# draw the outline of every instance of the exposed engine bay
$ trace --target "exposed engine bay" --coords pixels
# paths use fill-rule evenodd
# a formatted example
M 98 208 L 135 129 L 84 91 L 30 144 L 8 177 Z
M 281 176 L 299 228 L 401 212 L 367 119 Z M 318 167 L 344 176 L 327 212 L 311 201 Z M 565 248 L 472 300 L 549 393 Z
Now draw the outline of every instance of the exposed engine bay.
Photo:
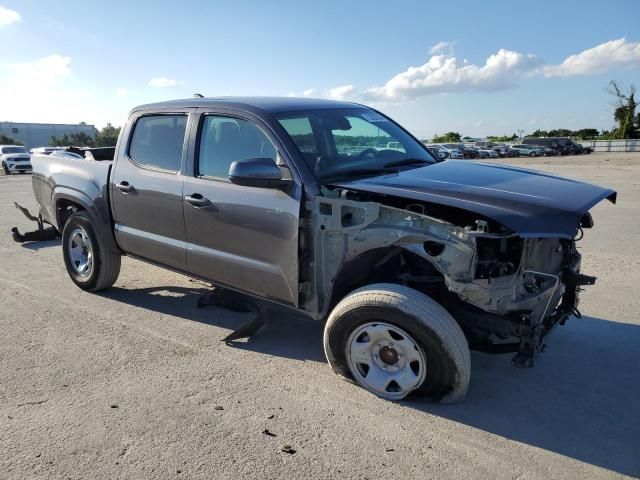
M 495 221 L 460 209 L 341 189 L 324 188 L 323 195 L 306 204 L 308 216 L 301 235 L 301 306 L 321 318 L 332 308 L 337 298 L 360 286 L 360 282 L 385 281 L 405 284 L 434 298 L 449 311 L 461 326 L 472 348 L 496 353 L 517 352 L 514 365 L 531 366 L 534 351 L 543 347 L 544 336 L 559 323 L 563 323 L 572 313 L 579 316 L 577 291 L 581 285 L 595 283 L 595 278 L 579 274 L 581 258 L 573 240 L 558 238 L 524 238 Z M 591 217 L 587 214 L 576 230 L 592 226 Z

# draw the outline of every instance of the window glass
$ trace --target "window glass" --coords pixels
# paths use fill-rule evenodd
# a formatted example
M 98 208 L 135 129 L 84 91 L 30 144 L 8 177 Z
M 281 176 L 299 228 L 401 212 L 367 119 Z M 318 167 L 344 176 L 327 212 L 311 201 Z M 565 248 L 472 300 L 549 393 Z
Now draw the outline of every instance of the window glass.
M 137 164 L 173 171 L 179 171 L 180 169 L 187 119 L 187 115 L 156 115 L 140 117 L 135 124 L 130 146 L 129 155 Z
M 350 126 L 349 130 L 335 129 L 331 130 L 335 142 L 337 153 L 340 155 L 355 156 L 360 155 L 363 151 L 372 149 L 376 150 L 388 149 L 406 153 L 406 151 L 401 143 L 382 129 L 375 123 L 370 123 L 359 116 L 349 115 L 344 116 L 348 121 Z
M 275 116 L 296 145 L 307 164 L 322 184 L 341 179 L 352 178 L 359 175 L 373 175 L 389 173 L 398 169 L 407 169 L 434 163 L 434 159 L 424 146 L 417 141 L 391 120 L 372 110 L 363 108 L 337 108 L 279 113 Z
M 198 175 L 227 178 L 231 164 L 237 160 L 244 160 L 254 158 L 270 158 L 276 161 L 276 149 L 261 129 L 251 122 L 236 118 L 217 116 L 206 116 L 202 125 L 199 148 Z
M 3 154 L 11 154 L 24 153 L 28 153 L 27 149 L 24 147 L 2 147 L 2 150 L 1 150 Z

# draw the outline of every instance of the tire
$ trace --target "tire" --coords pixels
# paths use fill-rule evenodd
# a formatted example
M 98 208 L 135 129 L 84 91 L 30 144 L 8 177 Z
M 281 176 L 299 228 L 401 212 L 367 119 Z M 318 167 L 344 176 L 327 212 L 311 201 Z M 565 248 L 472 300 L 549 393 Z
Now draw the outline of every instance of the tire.
M 81 211 L 72 214 L 64 225 L 62 237 L 62 247 L 65 266 L 70 277 L 77 286 L 86 291 L 98 291 L 111 287 L 118 278 L 121 264 L 121 256 L 108 250 L 101 239 L 96 236 L 94 229 L 86 212 Z M 78 258 L 78 254 L 74 252 L 83 245 L 86 249 L 86 253 L 91 253 L 82 257 L 92 258 L 87 263 L 87 269 L 81 268 L 83 264 Z M 74 244 L 76 248 L 71 251 Z
M 536 157 L 537 155 L 535 152 L 531 152 L 530 155 L 530 157 Z
M 6 163 L 5 165 L 3 162 L 2 167 L 4 171 L 5 175 L 10 175 L 10 172 L 6 165 Z
M 394 284 L 375 284 L 355 290 L 338 303 L 329 316 L 324 331 L 324 351 L 329 364 L 335 373 L 383 398 L 394 400 L 399 400 L 411 393 L 444 403 L 455 403 L 463 400 L 467 392 L 470 378 L 470 353 L 467 341 L 460 327 L 450 314 L 433 299 L 411 288 Z M 410 388 L 397 393 L 394 383 L 394 372 L 386 372 L 389 359 L 392 363 L 395 358 L 387 358 L 380 369 L 382 357 L 390 351 L 396 352 L 395 360 L 399 362 L 398 357 L 409 359 L 410 354 L 423 364 L 414 369 L 415 361 L 411 363 L 411 373 L 406 369 L 407 361 L 400 372 L 403 379 L 409 379 Z M 378 338 L 380 330 L 388 330 L 388 334 L 400 344 L 413 345 L 415 351 L 394 345 L 384 353 L 385 346 L 377 350 L 380 345 Z M 368 384 L 369 372 L 375 373 L 374 377 L 389 378 L 389 383 L 383 388 L 375 388 Z M 363 360 L 363 364 L 353 360 L 354 356 Z M 371 352 L 364 351 L 371 341 Z M 370 364 L 365 372 L 365 363 Z M 391 368 L 400 368 L 398 363 Z M 386 385 L 384 380 L 378 384 Z

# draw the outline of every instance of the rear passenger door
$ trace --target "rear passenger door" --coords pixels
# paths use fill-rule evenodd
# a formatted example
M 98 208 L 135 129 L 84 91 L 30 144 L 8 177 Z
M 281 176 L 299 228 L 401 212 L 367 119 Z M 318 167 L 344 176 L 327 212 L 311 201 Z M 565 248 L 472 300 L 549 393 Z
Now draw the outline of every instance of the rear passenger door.
M 194 153 L 190 174 L 185 176 L 184 199 L 184 214 L 188 243 L 187 258 L 188 268 L 191 273 L 237 289 L 293 305 L 298 304 L 298 226 L 300 206 L 301 184 L 297 179 L 282 189 L 250 187 L 233 184 L 228 179 L 229 167 L 233 161 L 254 158 L 272 158 L 279 164 L 285 177 L 292 178 L 277 139 L 265 124 L 258 119 L 231 114 L 208 112 L 200 114 L 198 132 L 192 142 Z
M 181 270 L 186 270 L 186 238 L 183 215 L 183 193 L 184 177 L 181 173 L 186 155 L 186 134 L 190 111 L 179 111 L 144 114 L 140 114 L 129 121 L 122 138 L 129 138 L 126 144 L 119 145 L 115 164 L 111 177 L 110 190 L 116 237 L 119 245 L 127 253 Z

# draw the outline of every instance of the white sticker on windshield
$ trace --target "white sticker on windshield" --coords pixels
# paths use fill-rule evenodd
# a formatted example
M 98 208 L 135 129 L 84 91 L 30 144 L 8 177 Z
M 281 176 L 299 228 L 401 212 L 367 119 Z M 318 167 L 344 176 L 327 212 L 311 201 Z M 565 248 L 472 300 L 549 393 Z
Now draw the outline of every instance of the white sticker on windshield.
M 375 112 L 365 112 L 367 113 L 362 113 L 361 116 L 366 120 L 370 122 L 384 122 L 388 120 L 381 115 Z

